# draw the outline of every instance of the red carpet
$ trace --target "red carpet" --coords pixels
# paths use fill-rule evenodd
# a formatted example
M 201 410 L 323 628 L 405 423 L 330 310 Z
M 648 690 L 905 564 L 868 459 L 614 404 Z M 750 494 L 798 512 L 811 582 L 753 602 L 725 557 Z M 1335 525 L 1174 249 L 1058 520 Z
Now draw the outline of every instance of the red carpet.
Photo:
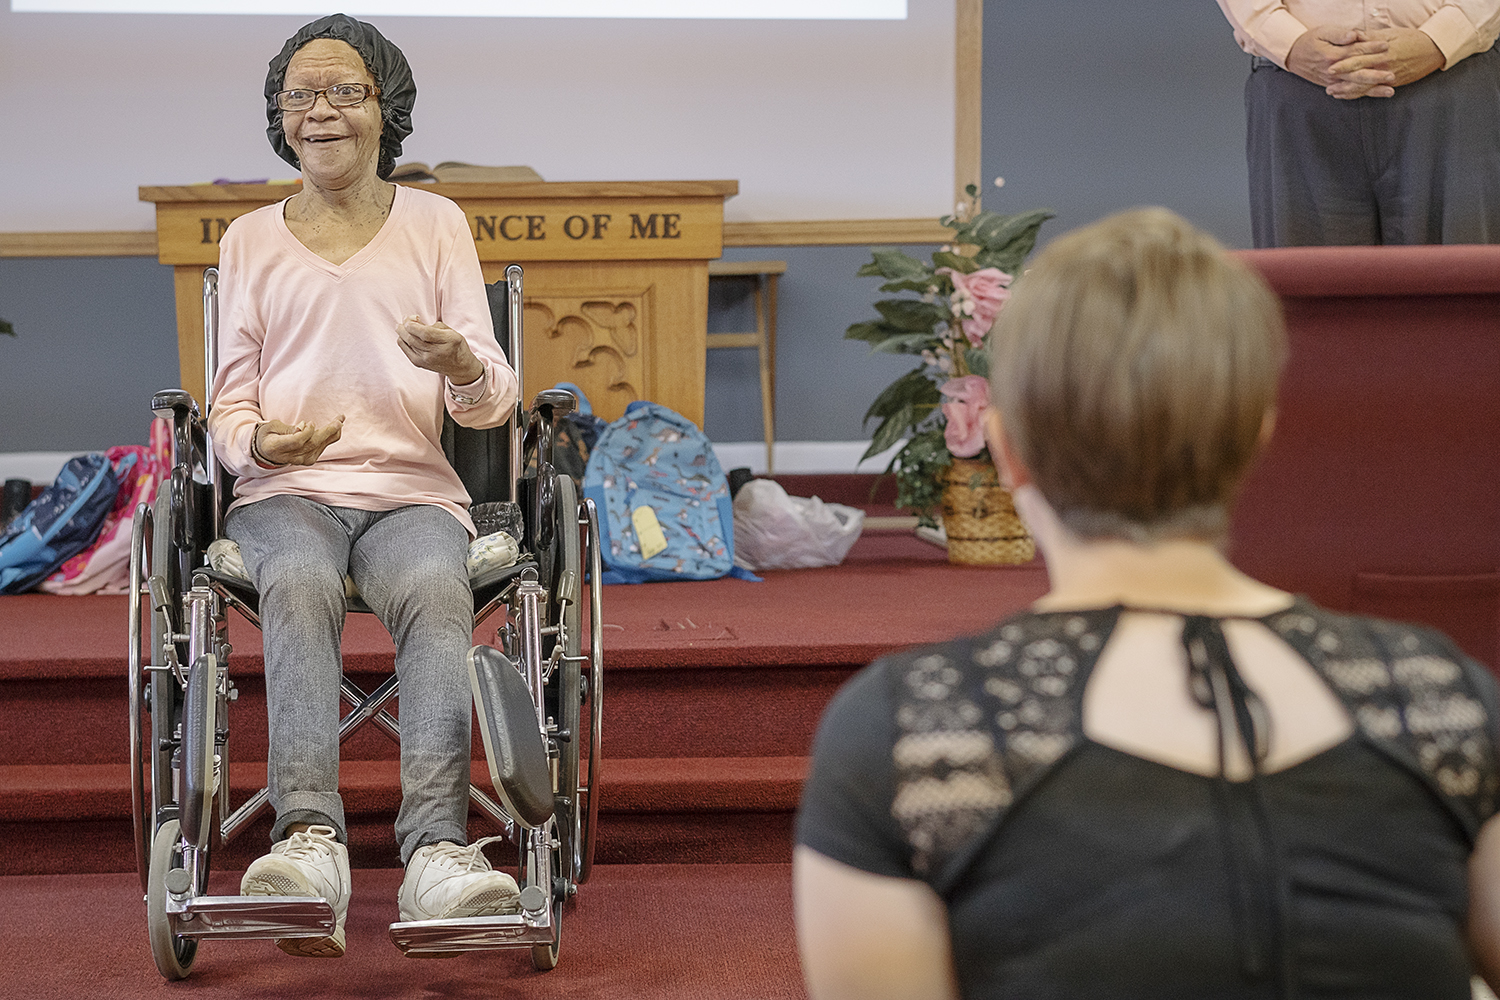
M 398 869 L 356 870 L 346 928 L 348 953 L 337 961 L 286 957 L 268 941 L 210 941 L 202 944 L 192 975 L 182 983 L 166 983 L 156 971 L 150 955 L 139 883 L 133 875 L 19 876 L 0 878 L 0 996 L 44 1000 L 129 1000 L 176 995 L 208 1000 L 428 997 L 471 998 L 638 998 L 642 1000 L 784 1000 L 804 997 L 792 931 L 789 866 L 783 865 L 599 866 L 563 922 L 563 947 L 557 970 L 536 974 L 525 951 L 475 953 L 445 960 L 408 960 L 388 941 L 387 926 L 396 916 Z M 216 876 L 215 891 L 233 892 L 235 877 Z

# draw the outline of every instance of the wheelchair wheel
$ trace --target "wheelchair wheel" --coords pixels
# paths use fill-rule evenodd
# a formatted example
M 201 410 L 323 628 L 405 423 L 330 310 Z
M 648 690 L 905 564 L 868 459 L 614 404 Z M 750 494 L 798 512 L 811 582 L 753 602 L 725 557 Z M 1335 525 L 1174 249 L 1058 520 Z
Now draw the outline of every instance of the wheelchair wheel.
M 566 852 L 557 835 L 559 828 L 556 816 L 549 823 L 548 833 L 553 844 L 558 845 L 551 849 L 553 873 L 553 883 L 550 903 L 551 909 L 552 941 L 548 944 L 533 945 L 531 950 L 532 964 L 537 971 L 551 971 L 558 963 L 561 939 L 563 909 L 571 891 L 571 882 L 560 873 Z
M 152 649 L 148 644 L 153 630 L 149 622 L 145 622 L 141 599 L 148 570 L 148 550 L 153 511 L 150 504 L 141 502 L 134 512 L 129 566 L 128 611 L 128 716 L 131 805 L 135 851 L 138 873 L 143 892 L 147 889 L 154 822 L 149 801 L 145 765 L 145 734 L 151 731 L 147 712 L 146 666 L 152 659 Z
M 581 859 L 581 816 L 578 787 L 581 734 L 579 727 L 582 690 L 579 656 L 583 588 L 576 486 L 569 475 L 556 476 L 556 529 L 553 535 L 556 557 L 552 592 L 559 598 L 557 620 L 563 627 L 563 653 L 546 692 L 547 708 L 560 734 L 565 733 L 567 738 L 557 740 L 557 763 L 553 818 L 549 822 L 549 838 L 554 845 L 551 850 L 552 884 L 550 889 L 553 938 L 550 944 L 532 946 L 533 967 L 542 972 L 555 968 L 558 962 L 564 906 L 576 890 Z
M 147 579 L 156 574 L 166 582 L 168 593 L 175 602 L 181 590 L 174 586 L 176 555 L 172 541 L 173 523 L 170 483 L 163 482 L 145 518 L 137 518 L 132 539 L 130 686 L 131 713 L 130 764 L 132 768 L 132 800 L 138 870 L 143 890 L 148 890 L 151 853 L 158 827 L 172 802 L 172 767 L 170 746 L 175 737 L 183 692 L 170 670 L 146 670 L 144 666 L 165 667 L 164 646 L 171 629 L 171 621 L 149 601 L 146 609 L 139 608 L 140 591 Z
M 560 861 L 555 872 L 571 886 L 579 882 L 582 863 L 582 815 L 579 792 L 579 765 L 583 735 L 580 726 L 580 710 L 583 699 L 581 665 L 577 659 L 581 646 L 581 603 L 584 592 L 576 487 L 570 476 L 559 475 L 557 493 L 558 529 L 556 533 L 559 563 L 556 579 L 559 591 L 567 588 L 570 599 L 561 605 L 561 618 L 566 638 L 554 688 L 556 697 L 555 716 L 559 730 L 569 734 L 569 738 L 558 746 L 558 773 L 554 814 L 557 821 Z
M 166 908 L 167 893 L 166 878 L 170 871 L 181 866 L 182 859 L 180 830 L 177 821 L 171 820 L 162 825 L 156 832 L 152 848 L 146 900 L 148 931 L 152 954 L 159 972 L 169 980 L 180 980 L 188 975 L 196 956 L 198 940 L 175 935 Z

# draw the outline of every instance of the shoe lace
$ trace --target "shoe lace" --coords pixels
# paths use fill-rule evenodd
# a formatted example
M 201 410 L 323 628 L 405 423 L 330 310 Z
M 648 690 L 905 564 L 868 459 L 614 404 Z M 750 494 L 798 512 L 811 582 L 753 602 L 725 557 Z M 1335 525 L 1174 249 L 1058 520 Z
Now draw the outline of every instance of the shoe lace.
M 331 845 L 334 841 L 333 837 L 325 833 L 313 833 L 309 831 L 298 831 L 290 835 L 288 844 L 283 853 L 288 858 L 294 860 L 315 863 L 331 851 Z
M 428 863 L 434 863 L 446 869 L 465 873 L 488 870 L 492 867 L 481 851 L 486 844 L 507 839 L 501 835 L 482 838 L 467 846 L 461 846 L 446 842 L 431 846 Z

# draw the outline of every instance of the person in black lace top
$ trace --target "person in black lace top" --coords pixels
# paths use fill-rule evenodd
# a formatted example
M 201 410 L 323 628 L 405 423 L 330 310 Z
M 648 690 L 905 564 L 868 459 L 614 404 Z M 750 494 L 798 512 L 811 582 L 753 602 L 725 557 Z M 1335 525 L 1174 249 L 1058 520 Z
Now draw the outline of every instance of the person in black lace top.
M 865 669 L 834 698 L 820 727 L 798 818 L 794 878 L 798 940 L 812 1000 L 895 997 L 1074 998 L 1469 998 L 1471 973 L 1500 984 L 1500 715 L 1493 678 L 1438 632 L 1333 613 L 1240 574 L 1221 553 L 1234 492 L 1274 423 L 1275 387 L 1286 350 L 1279 306 L 1262 281 L 1210 239 L 1164 209 L 1118 215 L 1054 241 L 1019 285 L 994 329 L 989 449 L 1046 558 L 1052 590 L 1031 609 L 978 636 L 888 656 Z

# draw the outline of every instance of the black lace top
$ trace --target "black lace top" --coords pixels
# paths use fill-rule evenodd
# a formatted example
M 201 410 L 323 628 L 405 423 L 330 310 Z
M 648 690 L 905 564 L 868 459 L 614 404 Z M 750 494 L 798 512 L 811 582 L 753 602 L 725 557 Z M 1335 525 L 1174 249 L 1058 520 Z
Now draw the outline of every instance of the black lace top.
M 1189 773 L 1094 743 L 1082 733 L 1082 691 L 1123 609 L 1021 615 L 982 635 L 879 660 L 850 683 L 832 703 L 820 728 L 797 828 L 798 841 L 834 859 L 873 873 L 926 880 L 947 903 L 959 982 L 969 997 L 1376 997 L 1469 998 L 1469 967 L 1461 933 L 1467 909 L 1467 862 L 1478 827 L 1496 811 L 1500 784 L 1495 681 L 1439 634 L 1410 626 L 1336 615 L 1301 601 L 1261 621 L 1307 660 L 1349 710 L 1356 732 L 1346 741 L 1290 768 L 1239 782 Z M 1193 689 L 1207 708 L 1225 697 L 1252 745 L 1257 735 L 1258 701 L 1240 680 L 1214 619 L 1188 617 L 1183 625 Z

